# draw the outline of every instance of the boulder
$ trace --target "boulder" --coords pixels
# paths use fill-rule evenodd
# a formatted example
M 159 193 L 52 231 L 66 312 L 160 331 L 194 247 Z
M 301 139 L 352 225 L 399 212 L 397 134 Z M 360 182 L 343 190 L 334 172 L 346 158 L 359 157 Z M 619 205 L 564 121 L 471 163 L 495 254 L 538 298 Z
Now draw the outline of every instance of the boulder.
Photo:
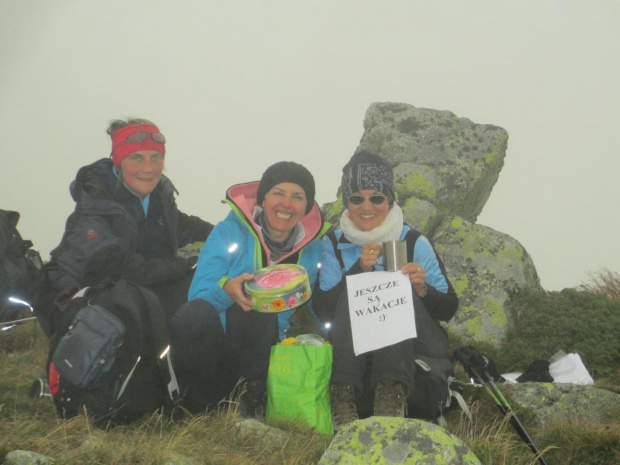
M 535 427 L 542 427 L 550 425 L 564 424 L 568 420 L 573 421 L 580 421 L 599 424 L 610 424 L 620 409 L 620 394 L 588 385 L 584 385 L 564 383 L 547 383 L 528 382 L 516 384 L 504 385 L 501 390 L 509 400 L 512 407 L 526 409 L 532 416 L 527 422 Z
M 411 105 L 399 103 L 372 103 L 366 113 L 363 134 L 357 150 L 367 149 L 380 155 L 387 160 L 394 169 L 399 205 L 403 206 L 423 200 L 433 205 L 438 211 L 455 216 L 460 216 L 471 222 L 475 222 L 489 196 L 503 166 L 507 146 L 508 132 L 497 126 L 476 124 L 466 118 L 459 118 L 451 112 L 417 108 Z
M 318 463 L 320 465 L 364 465 L 372 463 L 378 465 L 386 464 L 437 465 L 478 465 L 480 461 L 469 448 L 457 437 L 436 425 L 419 420 L 385 417 L 372 417 L 362 420 L 357 420 L 343 427 L 336 435 Z
M 57 462 L 55 459 L 36 452 L 29 451 L 23 450 L 15 450 L 10 452 L 6 455 L 4 463 L 8 465 L 51 465 Z
M 266 444 L 275 443 L 281 444 L 287 441 L 287 435 L 283 430 L 267 425 L 262 422 L 252 418 L 240 420 L 236 425 L 240 432 L 241 436 L 246 437 L 251 437 Z
M 459 310 L 449 325 L 450 332 L 468 340 L 482 341 L 496 345 L 505 335 L 509 318 L 504 305 L 510 293 L 526 287 L 540 288 L 540 282 L 533 261 L 523 246 L 514 238 L 484 226 L 473 224 L 459 217 L 447 217 L 436 230 L 432 240 L 446 268 L 447 273 L 459 297 Z

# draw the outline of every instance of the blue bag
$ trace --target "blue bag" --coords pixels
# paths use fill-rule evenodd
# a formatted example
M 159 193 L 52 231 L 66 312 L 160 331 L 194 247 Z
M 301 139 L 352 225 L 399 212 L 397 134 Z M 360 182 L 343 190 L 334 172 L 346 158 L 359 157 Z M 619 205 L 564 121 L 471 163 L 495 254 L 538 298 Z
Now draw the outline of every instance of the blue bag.
M 52 360 L 59 374 L 64 377 L 75 386 L 81 388 L 88 388 L 96 384 L 99 379 L 112 368 L 116 358 L 116 353 L 125 333 L 125 327 L 119 319 L 101 305 L 95 304 L 83 308 L 78 312 L 68 331 L 60 340 L 56 349 L 53 354 Z

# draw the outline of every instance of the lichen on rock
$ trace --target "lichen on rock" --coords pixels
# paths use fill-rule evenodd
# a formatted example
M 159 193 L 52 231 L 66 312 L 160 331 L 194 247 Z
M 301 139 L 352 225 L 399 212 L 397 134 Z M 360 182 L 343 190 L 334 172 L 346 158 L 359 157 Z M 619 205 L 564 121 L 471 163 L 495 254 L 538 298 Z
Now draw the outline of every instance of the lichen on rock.
M 362 420 L 358 420 L 344 427 L 334 438 L 331 444 L 319 461 L 319 465 L 354 464 L 366 465 L 370 463 L 380 465 L 396 464 L 409 465 L 477 465 L 481 463 L 470 449 L 458 438 L 437 425 L 419 420 L 385 417 L 372 417 Z

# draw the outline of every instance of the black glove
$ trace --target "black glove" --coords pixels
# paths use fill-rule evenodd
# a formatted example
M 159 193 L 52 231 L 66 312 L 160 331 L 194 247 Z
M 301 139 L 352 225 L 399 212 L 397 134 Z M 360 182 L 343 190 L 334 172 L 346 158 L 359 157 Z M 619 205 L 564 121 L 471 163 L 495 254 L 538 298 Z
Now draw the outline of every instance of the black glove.
M 101 249 L 92 255 L 86 262 L 82 282 L 82 286 L 93 286 L 107 279 L 114 281 L 118 281 L 122 277 L 125 263 L 128 254 L 117 245 L 111 245 Z

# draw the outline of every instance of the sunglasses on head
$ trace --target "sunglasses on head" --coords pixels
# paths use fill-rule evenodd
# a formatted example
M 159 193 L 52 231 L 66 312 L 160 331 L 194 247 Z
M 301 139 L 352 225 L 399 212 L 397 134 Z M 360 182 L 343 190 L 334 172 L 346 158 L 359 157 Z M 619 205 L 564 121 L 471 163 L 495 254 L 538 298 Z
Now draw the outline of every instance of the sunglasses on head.
M 381 205 L 388 198 L 384 195 L 378 194 L 374 194 L 367 198 L 372 204 L 377 205 Z M 361 195 L 356 194 L 349 196 L 348 201 L 354 205 L 360 205 L 367 199 Z
M 149 133 L 147 132 L 136 132 L 131 134 L 126 138 L 126 142 L 133 143 L 138 143 L 146 141 L 148 139 L 149 135 L 153 141 L 161 144 L 165 144 L 165 138 L 162 133 L 156 132 Z

